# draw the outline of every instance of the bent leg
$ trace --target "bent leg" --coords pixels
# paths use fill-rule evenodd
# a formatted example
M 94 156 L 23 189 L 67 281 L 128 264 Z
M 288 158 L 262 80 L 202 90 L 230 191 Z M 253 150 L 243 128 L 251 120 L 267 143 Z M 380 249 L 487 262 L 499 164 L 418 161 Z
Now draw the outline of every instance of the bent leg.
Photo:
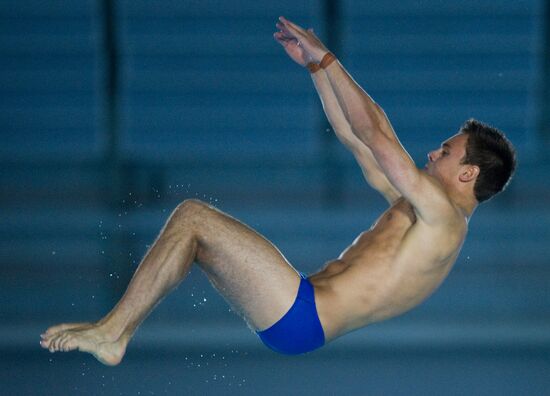
M 173 213 L 154 244 L 137 269 L 124 295 L 112 311 L 99 322 L 56 326 L 49 329 L 43 336 L 42 346 L 52 351 L 79 349 L 91 353 L 105 364 L 117 364 L 122 358 L 127 344 L 137 327 L 160 300 L 186 276 L 192 263 L 196 261 L 219 291 L 248 322 L 255 329 L 267 328 L 277 321 L 291 306 L 296 295 L 300 279 L 297 273 L 277 249 L 263 237 L 239 221 L 200 201 L 189 200 L 178 206 Z
M 198 242 L 197 263 L 206 274 L 214 286 L 247 321 L 254 331 L 268 328 L 283 316 L 293 304 L 300 284 L 300 276 L 275 246 L 257 232 L 230 216 L 210 206 L 204 206 L 205 213 L 202 217 L 202 223 L 197 234 Z

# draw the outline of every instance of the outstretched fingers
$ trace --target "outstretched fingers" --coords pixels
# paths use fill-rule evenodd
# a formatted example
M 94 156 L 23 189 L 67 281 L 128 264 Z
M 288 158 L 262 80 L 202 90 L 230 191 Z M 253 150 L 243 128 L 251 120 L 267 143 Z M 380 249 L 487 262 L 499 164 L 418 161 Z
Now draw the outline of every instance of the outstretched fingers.
M 318 38 L 314 32 L 312 28 L 305 29 L 281 16 L 279 19 L 280 23 L 277 24 L 277 26 L 285 36 L 285 37 L 290 36 L 297 40 L 299 44 L 304 45 L 306 50 L 311 56 L 315 51 L 316 55 L 320 51 L 326 51 L 326 49 L 322 43 Z
M 286 29 L 281 24 L 277 24 L 277 27 L 281 30 L 279 31 L 274 33 L 274 37 L 276 41 L 284 47 L 286 48 L 290 45 L 294 44 L 298 44 L 298 40 Z
M 281 36 L 287 39 L 295 39 L 295 37 L 283 23 L 279 22 L 277 24 L 276 22 L 276 27 L 280 30 Z
M 299 41 L 304 41 L 302 40 L 307 39 L 307 32 L 300 28 L 297 28 L 287 23 L 283 23 L 283 29 L 281 29 L 285 34 L 287 36 Z
M 293 36 L 283 31 L 278 31 L 280 32 L 275 32 L 273 35 L 276 41 L 280 44 L 286 49 L 299 45 L 299 41 Z
M 285 18 L 285 17 L 282 16 L 278 18 L 282 23 L 291 33 L 295 34 L 304 35 L 306 34 L 306 30 L 305 30 L 301 27 Z
M 273 35 L 276 41 L 277 41 L 284 46 L 284 45 L 288 43 L 289 39 L 284 36 L 281 32 L 275 32 Z

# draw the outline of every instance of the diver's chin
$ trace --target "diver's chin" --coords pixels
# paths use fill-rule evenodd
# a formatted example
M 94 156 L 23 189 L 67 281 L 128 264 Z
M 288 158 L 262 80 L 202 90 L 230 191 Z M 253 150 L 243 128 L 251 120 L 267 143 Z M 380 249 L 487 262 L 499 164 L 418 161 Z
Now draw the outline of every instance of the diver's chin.
M 432 177 L 437 178 L 437 176 L 431 168 L 427 166 L 426 165 L 423 169 L 424 172 L 428 175 Z

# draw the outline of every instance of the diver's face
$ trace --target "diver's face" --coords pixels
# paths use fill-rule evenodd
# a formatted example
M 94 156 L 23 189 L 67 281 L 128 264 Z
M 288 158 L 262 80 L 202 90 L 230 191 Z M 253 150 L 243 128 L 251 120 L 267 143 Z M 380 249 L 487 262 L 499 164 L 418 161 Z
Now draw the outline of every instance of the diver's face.
M 465 156 L 468 137 L 467 134 L 459 133 L 442 143 L 443 144 L 439 148 L 428 153 L 428 162 L 425 167 L 426 172 L 432 176 L 443 182 L 453 181 L 453 180 L 457 179 L 463 166 L 461 163 L 462 158 Z

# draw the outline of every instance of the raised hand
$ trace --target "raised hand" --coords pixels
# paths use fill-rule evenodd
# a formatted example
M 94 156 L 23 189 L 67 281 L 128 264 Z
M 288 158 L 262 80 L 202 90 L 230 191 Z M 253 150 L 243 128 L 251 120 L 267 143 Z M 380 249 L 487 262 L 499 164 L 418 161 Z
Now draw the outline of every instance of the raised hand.
M 281 30 L 274 33 L 274 37 L 277 42 L 282 45 L 289 57 L 301 66 L 305 66 L 309 63 L 314 61 L 309 54 L 305 51 L 303 47 L 297 39 L 290 35 L 281 23 L 277 23 L 277 28 Z
M 312 29 L 305 30 L 299 26 L 295 24 L 283 17 L 280 17 L 276 27 L 280 30 L 274 34 L 275 40 L 281 44 L 287 53 L 294 61 L 303 66 L 311 62 L 319 63 L 325 54 L 329 51 L 317 37 Z

